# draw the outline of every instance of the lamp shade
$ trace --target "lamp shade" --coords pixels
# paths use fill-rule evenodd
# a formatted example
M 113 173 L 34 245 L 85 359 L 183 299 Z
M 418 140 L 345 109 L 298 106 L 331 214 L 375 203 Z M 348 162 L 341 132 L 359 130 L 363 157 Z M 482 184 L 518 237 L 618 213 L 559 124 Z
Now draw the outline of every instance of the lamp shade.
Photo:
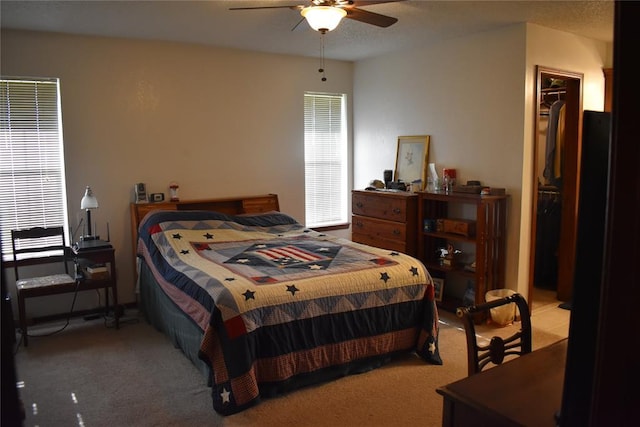
M 98 208 L 98 202 L 96 198 L 93 194 L 91 189 L 88 185 L 85 191 L 85 193 L 81 201 L 81 209 L 93 209 Z
M 307 21 L 311 27 L 315 30 L 323 33 L 335 29 L 338 25 L 343 17 L 347 16 L 347 12 L 341 8 L 330 6 L 310 6 L 302 9 L 301 14 Z

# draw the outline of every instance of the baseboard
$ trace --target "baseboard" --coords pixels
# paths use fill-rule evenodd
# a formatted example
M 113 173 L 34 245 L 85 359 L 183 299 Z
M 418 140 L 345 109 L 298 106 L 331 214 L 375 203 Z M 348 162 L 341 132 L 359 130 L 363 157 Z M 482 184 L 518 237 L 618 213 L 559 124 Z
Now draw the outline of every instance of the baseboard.
M 91 309 L 74 311 L 69 317 L 69 313 L 60 313 L 44 316 L 34 317 L 30 319 L 29 326 L 41 323 L 45 323 L 58 320 L 65 319 L 68 317 L 73 318 L 83 317 L 86 320 L 91 320 L 99 318 L 104 315 L 106 310 L 104 306 Z M 137 309 L 137 301 L 124 304 L 118 304 L 116 310 L 118 310 L 119 317 L 123 316 L 125 309 Z M 113 313 L 113 307 L 110 307 L 109 313 Z M 19 325 L 19 321 L 15 320 L 15 325 Z

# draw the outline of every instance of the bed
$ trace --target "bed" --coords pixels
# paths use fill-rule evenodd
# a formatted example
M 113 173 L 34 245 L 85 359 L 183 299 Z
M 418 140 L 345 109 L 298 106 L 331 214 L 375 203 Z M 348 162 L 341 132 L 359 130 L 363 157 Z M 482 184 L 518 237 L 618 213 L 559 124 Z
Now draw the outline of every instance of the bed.
M 438 319 L 432 279 L 421 262 L 405 254 L 360 244 L 309 229 L 279 210 L 276 194 L 226 199 L 156 204 L 131 204 L 132 222 L 137 246 L 139 305 L 148 321 L 167 334 L 207 378 L 215 411 L 224 415 L 240 412 L 260 402 L 261 398 L 286 393 L 301 387 L 376 368 L 402 353 L 415 352 L 428 363 L 442 365 L 438 347 Z

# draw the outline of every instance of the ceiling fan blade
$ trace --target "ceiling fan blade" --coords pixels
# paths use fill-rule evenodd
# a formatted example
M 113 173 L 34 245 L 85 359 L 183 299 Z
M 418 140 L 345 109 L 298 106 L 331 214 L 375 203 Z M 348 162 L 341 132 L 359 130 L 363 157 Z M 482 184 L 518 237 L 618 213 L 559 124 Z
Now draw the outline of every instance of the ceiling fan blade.
M 291 5 L 287 6 L 272 6 L 250 7 L 232 7 L 228 9 L 231 10 L 245 10 L 264 9 L 275 9 L 286 8 L 295 10 L 299 10 L 302 6 L 298 5 Z
M 359 1 L 355 0 L 351 2 L 351 6 L 354 7 L 359 7 L 372 5 L 388 3 L 392 3 L 397 2 L 404 1 L 406 0 L 394 0 L 374 1 Z
M 344 8 L 347 13 L 346 18 L 352 19 L 358 21 L 365 23 L 374 25 L 385 28 L 391 26 L 399 20 L 396 18 L 372 12 L 367 11 L 356 7 L 351 7 L 349 8 Z
M 303 18 L 299 20 L 296 24 L 291 30 L 291 31 L 295 31 L 298 27 L 299 29 L 300 24 L 304 21 L 305 21 L 305 20 L 304 16 Z
M 405 0 L 358 1 L 356 0 L 310 0 L 311 5 L 320 6 L 329 6 L 343 8 L 347 13 L 346 18 L 381 27 L 387 27 L 396 23 L 399 19 L 392 17 L 372 12 L 358 8 L 358 6 L 367 6 L 386 3 L 393 3 Z M 282 9 L 287 8 L 293 10 L 300 11 L 305 8 L 305 5 L 297 4 L 299 5 L 291 5 L 243 7 L 232 7 L 228 10 L 248 10 L 271 9 Z M 292 31 L 295 30 L 304 19 L 304 18 L 293 27 Z

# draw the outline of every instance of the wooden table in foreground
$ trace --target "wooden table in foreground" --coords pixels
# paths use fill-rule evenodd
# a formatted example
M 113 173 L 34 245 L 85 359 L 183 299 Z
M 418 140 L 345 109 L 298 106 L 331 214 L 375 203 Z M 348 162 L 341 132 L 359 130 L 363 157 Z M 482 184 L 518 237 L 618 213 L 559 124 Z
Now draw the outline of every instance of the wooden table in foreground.
M 443 408 L 443 426 L 534 426 L 539 427 L 556 425 L 555 415 L 561 407 L 568 339 L 563 340 L 477 374 L 439 388 L 436 391 L 444 397 Z

